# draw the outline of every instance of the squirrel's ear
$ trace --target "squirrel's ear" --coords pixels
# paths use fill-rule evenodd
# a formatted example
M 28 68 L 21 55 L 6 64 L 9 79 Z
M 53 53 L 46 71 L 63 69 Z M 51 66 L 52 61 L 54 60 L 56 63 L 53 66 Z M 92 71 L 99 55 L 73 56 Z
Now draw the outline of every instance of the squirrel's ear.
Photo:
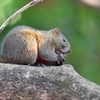
M 60 35 L 61 32 L 59 28 L 56 28 L 52 30 L 53 34 L 58 35 Z

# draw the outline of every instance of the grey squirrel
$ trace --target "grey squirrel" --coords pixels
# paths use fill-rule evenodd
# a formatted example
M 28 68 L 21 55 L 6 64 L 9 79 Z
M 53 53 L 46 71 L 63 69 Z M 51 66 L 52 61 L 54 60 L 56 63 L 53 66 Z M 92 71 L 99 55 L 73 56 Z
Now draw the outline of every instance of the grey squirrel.
M 33 28 L 28 26 L 25 26 L 21 25 L 23 26 L 18 26 L 14 28 L 10 31 L 8 33 L 5 37 L 2 43 L 0 59 L 1 64 L 2 63 L 6 63 L 23 64 L 31 65 L 38 64 L 43 64 L 47 66 L 52 65 L 62 65 L 64 61 L 64 55 L 65 55 L 71 52 L 70 45 L 66 38 L 64 36 L 61 32 L 59 28 L 57 28 L 47 31 L 37 30 Z

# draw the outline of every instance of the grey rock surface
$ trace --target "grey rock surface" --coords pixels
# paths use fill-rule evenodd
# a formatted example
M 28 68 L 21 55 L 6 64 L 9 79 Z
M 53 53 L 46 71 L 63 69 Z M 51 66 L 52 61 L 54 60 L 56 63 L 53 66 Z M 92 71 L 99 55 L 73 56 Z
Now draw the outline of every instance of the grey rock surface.
M 43 67 L 27 66 L 23 65 L 5 64 L 1 64 L 0 62 L 0 100 L 100 100 L 100 86 L 82 77 L 75 71 L 71 65 L 64 65 L 57 67 L 53 66 L 47 67 Z

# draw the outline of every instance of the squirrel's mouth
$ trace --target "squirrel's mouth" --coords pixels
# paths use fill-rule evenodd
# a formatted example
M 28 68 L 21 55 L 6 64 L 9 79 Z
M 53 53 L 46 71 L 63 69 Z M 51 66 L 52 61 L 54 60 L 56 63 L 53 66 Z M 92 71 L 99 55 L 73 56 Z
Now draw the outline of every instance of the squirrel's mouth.
M 58 50 L 54 52 L 57 52 L 55 53 L 59 55 L 64 54 L 68 54 L 72 51 L 70 50 L 69 50 L 66 52 L 60 51 L 62 50 Z

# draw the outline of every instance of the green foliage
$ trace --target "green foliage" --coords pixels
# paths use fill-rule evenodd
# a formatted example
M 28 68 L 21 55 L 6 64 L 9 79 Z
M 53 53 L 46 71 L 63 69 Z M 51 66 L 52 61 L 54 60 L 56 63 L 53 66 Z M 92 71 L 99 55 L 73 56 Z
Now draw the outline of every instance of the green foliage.
M 100 77 L 99 79 L 100 73 L 100 48 L 99 41 L 100 33 L 99 35 L 100 29 L 100 15 L 99 11 L 96 11 L 95 9 L 84 6 L 83 5 L 72 2 L 72 0 L 44 0 L 44 2 L 38 4 L 28 9 L 21 14 L 17 17 L 3 30 L 2 34 L 0 34 L 0 42 L 1 42 L 5 34 L 13 27 L 17 25 L 22 25 L 22 24 L 31 26 L 38 29 L 47 30 L 57 27 L 59 27 L 61 30 L 63 34 L 65 34 L 71 45 L 72 51 L 72 53 L 66 57 L 66 63 L 69 63 L 73 65 L 76 71 L 84 77 L 99 84 L 100 84 Z M 0 25 L 12 14 L 28 2 L 28 0 L 15 1 L 13 0 L 4 0 L 6 2 L 2 2 L 3 0 L 0 0 Z

